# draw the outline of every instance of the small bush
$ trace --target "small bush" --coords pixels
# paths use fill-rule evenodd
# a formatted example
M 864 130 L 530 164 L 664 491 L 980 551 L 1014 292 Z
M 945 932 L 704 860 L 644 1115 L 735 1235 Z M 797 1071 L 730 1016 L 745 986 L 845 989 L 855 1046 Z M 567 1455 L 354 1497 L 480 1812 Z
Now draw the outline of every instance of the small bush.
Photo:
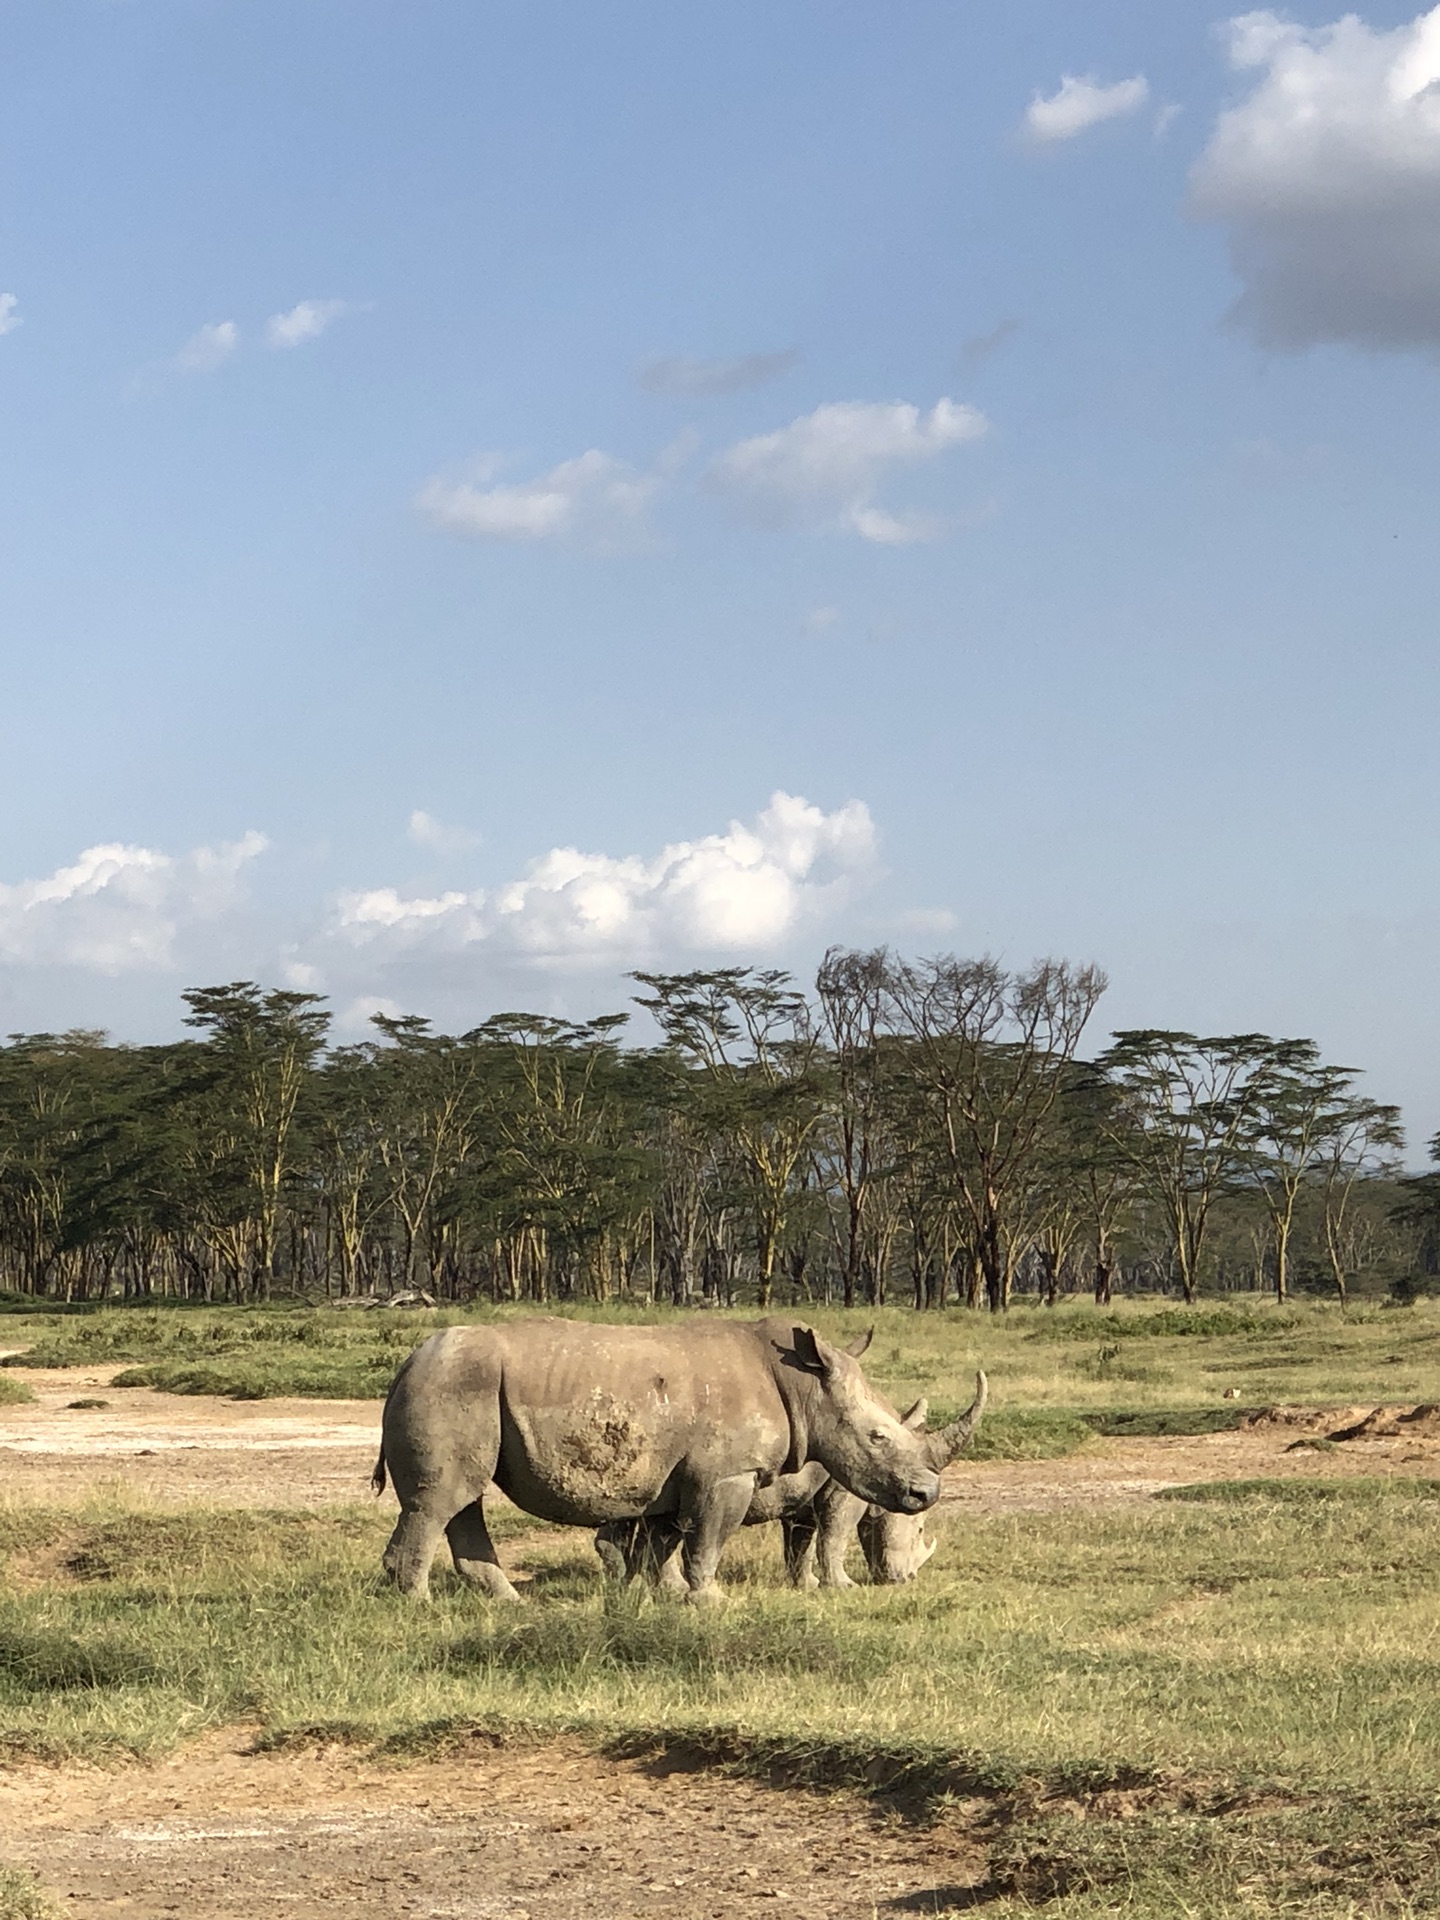
M 0 1866 L 0 1920 L 57 1920 L 59 1909 L 38 1881 L 28 1873 Z

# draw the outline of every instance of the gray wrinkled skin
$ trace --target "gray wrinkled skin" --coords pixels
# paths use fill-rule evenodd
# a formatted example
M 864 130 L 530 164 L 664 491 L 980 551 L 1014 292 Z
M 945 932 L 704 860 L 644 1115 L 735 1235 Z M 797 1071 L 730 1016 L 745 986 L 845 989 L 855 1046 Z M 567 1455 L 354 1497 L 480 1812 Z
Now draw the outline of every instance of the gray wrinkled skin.
M 495 1598 L 518 1598 L 499 1565 L 484 1517 L 483 1499 L 491 1481 L 520 1508 L 557 1524 L 596 1527 L 647 1517 L 682 1547 L 680 1573 L 690 1598 L 702 1603 L 720 1597 L 714 1574 L 722 1548 L 760 1489 L 813 1465 L 864 1503 L 895 1512 L 922 1514 L 939 1496 L 939 1478 L 923 1442 L 868 1385 L 855 1360 L 792 1319 L 777 1316 L 749 1325 L 700 1321 L 662 1327 L 622 1327 L 537 1319 L 500 1326 L 450 1328 L 427 1340 L 401 1367 L 386 1403 L 376 1491 L 391 1477 L 402 1510 L 383 1563 L 402 1591 L 422 1599 L 442 1535 L 463 1580 Z
M 787 1575 L 793 1585 L 806 1590 L 854 1586 L 845 1568 L 846 1553 L 858 1537 L 872 1584 L 902 1584 L 913 1578 L 935 1551 L 935 1542 L 926 1540 L 923 1514 L 899 1514 L 861 1500 L 837 1482 L 814 1461 L 797 1473 L 780 1476 L 772 1485 L 757 1492 L 743 1520 L 747 1526 L 780 1520 L 784 1536 Z M 594 1544 L 606 1572 L 616 1578 L 646 1578 L 667 1589 L 681 1588 L 678 1536 L 659 1522 L 639 1519 L 600 1528 Z M 975 1397 L 968 1411 L 948 1426 L 931 1433 L 926 1429 L 927 1403 L 919 1399 L 901 1419 L 901 1424 L 920 1438 L 928 1461 L 938 1474 L 958 1457 L 978 1428 L 988 1400 L 988 1383 L 984 1371 L 977 1373 Z

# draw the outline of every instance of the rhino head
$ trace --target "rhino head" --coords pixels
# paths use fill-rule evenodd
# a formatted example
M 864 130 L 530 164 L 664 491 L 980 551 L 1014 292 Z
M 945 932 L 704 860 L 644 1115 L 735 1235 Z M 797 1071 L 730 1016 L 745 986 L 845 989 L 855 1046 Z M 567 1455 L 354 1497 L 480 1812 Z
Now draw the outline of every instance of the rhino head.
M 935 1551 L 937 1543 L 925 1539 L 923 1516 L 889 1512 L 872 1504 L 859 1521 L 858 1536 L 873 1584 L 902 1584 L 913 1578 Z M 933 1433 L 926 1432 L 927 1403 L 922 1396 L 902 1417 L 902 1426 L 924 1437 L 926 1456 L 937 1473 L 950 1464 L 968 1444 L 980 1422 L 988 1397 L 988 1382 L 983 1370 L 977 1373 L 975 1397 L 969 1409 L 952 1424 Z
M 940 1496 L 939 1472 L 927 1449 L 932 1438 L 904 1425 L 897 1414 L 874 1392 L 852 1355 L 822 1339 L 809 1327 L 797 1325 L 788 1329 L 789 1340 L 776 1339 L 780 1380 L 802 1378 L 805 1392 L 786 1391 L 793 1425 L 805 1435 L 804 1459 L 819 1460 L 839 1484 L 867 1503 L 891 1513 L 917 1515 L 929 1509 Z

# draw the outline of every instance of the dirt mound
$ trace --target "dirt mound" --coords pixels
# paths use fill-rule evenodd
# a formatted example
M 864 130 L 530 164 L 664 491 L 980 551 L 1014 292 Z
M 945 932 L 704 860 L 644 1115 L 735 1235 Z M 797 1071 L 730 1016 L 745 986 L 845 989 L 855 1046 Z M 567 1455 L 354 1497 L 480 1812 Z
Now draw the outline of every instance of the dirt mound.
M 1360 1419 L 1368 1411 L 1362 1406 L 1321 1408 L 1299 1405 L 1278 1405 L 1249 1412 L 1240 1423 L 1241 1430 L 1248 1431 L 1282 1429 L 1333 1437 L 1331 1430 L 1338 1423 L 1344 1424 Z
M 1330 1431 L 1326 1437 L 1337 1442 L 1401 1438 L 1440 1438 L 1440 1406 L 1424 1403 L 1411 1407 L 1380 1406 Z

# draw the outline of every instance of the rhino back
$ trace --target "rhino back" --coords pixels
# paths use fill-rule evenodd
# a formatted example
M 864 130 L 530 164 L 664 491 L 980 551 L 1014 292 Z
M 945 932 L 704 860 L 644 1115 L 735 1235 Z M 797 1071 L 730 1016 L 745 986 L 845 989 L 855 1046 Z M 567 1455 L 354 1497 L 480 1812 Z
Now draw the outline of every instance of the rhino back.
M 762 1343 L 751 1329 L 727 1323 L 689 1323 L 668 1327 L 623 1327 L 536 1318 L 499 1327 L 455 1328 L 437 1336 L 414 1356 L 405 1397 L 424 1408 L 423 1423 L 435 1444 L 468 1447 L 477 1402 L 498 1408 L 499 1448 L 493 1478 L 524 1509 L 563 1524 L 592 1525 L 649 1511 L 669 1512 L 684 1501 L 686 1491 L 741 1471 L 775 1471 L 790 1447 L 789 1423 Z

